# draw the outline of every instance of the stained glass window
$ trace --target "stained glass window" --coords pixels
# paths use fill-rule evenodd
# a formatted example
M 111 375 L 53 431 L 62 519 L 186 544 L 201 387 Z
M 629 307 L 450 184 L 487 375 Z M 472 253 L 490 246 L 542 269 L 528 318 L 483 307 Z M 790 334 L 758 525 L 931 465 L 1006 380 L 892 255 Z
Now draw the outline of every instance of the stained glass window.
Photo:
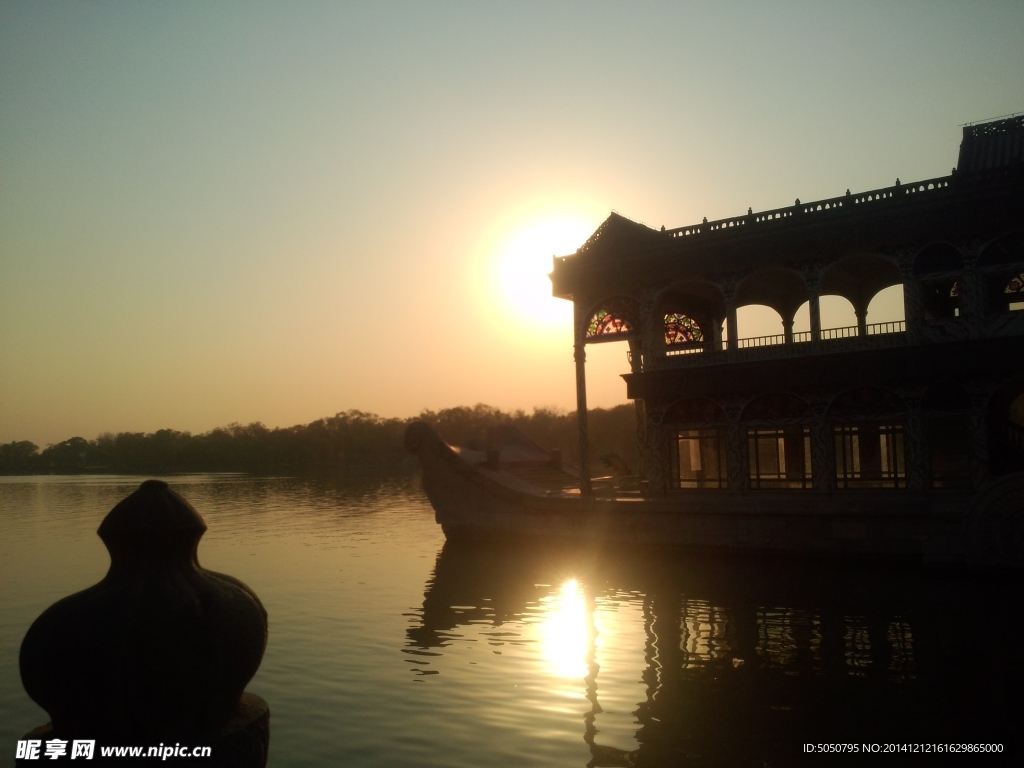
M 596 339 L 619 336 L 633 333 L 636 328 L 633 308 L 627 299 L 616 299 L 603 304 L 601 308 L 596 311 L 589 321 L 586 334 L 587 339 Z
M 667 345 L 699 343 L 705 340 L 700 326 L 691 317 L 678 313 L 666 314 L 664 319 L 665 331 L 665 341 Z
M 1004 293 L 1010 294 L 1017 293 L 1024 293 L 1024 272 L 1011 278 L 1005 288 Z
M 589 324 L 587 332 L 587 338 L 593 338 L 608 335 L 624 334 L 632 332 L 632 328 L 628 321 L 621 317 L 602 309 L 595 313 L 592 317 Z

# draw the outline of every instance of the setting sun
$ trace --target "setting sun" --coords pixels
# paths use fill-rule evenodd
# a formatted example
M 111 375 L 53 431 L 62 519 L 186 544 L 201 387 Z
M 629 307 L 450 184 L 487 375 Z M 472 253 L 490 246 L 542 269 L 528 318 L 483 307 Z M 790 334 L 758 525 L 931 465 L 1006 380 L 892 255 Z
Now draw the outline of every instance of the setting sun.
M 580 215 L 553 214 L 531 220 L 513 231 L 500 242 L 496 252 L 494 278 L 498 286 L 497 293 L 512 312 L 518 322 L 547 327 L 566 327 L 571 323 L 572 303 L 552 297 L 549 276 L 552 266 L 552 256 L 573 254 L 595 230 L 594 223 Z

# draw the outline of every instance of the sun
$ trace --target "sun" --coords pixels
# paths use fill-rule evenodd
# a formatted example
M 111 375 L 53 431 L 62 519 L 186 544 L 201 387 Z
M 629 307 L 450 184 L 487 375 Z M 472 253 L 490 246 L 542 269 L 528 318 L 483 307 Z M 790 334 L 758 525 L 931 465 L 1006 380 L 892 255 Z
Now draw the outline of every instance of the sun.
M 581 215 L 565 214 L 551 214 L 533 218 L 515 228 L 498 243 L 495 261 L 494 278 L 503 301 L 519 323 L 551 329 L 571 327 L 572 303 L 552 296 L 549 275 L 552 268 L 552 256 L 573 254 L 595 230 L 594 222 Z

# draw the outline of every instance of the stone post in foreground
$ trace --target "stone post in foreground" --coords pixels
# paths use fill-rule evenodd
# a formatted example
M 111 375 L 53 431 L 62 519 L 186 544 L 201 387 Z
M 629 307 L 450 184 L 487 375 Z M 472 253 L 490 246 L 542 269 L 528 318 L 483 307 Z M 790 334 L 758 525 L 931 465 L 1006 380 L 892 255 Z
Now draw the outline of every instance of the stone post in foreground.
M 75 740 L 95 742 L 94 763 L 103 764 L 100 751 L 103 746 L 211 747 L 210 755 L 194 761 L 197 765 L 238 768 L 260 768 L 266 764 L 269 739 L 269 708 L 264 700 L 243 690 L 260 665 L 267 641 L 267 613 L 253 591 L 233 577 L 203 569 L 197 562 L 197 547 L 207 525 L 192 506 L 162 481 L 150 480 L 114 507 L 97 530 L 112 558 L 107 576 L 95 586 L 60 600 L 42 613 L 29 629 L 21 646 L 20 669 L 25 690 L 53 720 L 24 738 L 41 742 L 40 759 L 51 741 L 67 741 L 62 759 L 70 759 Z M 110 759 L 110 764 L 135 764 L 123 759 Z M 169 764 L 188 762 L 170 758 Z

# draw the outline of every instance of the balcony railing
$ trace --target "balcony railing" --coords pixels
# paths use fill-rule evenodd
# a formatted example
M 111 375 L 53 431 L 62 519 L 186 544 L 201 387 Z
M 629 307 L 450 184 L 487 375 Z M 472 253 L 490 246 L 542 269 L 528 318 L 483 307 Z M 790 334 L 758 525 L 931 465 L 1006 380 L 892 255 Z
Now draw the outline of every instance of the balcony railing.
M 821 329 L 821 344 L 813 345 L 811 331 L 793 332 L 791 341 L 787 342 L 785 334 L 778 334 L 737 339 L 737 349 L 729 351 L 725 342 L 714 349 L 709 342 L 668 348 L 656 354 L 639 354 L 641 368 L 648 369 L 683 366 L 720 364 L 725 362 L 783 358 L 816 354 L 824 354 L 862 349 L 900 346 L 906 343 L 906 321 L 893 321 L 866 325 L 864 334 L 859 333 L 858 326 Z M 628 358 L 632 366 L 637 362 L 637 353 L 629 352 Z
M 848 193 L 844 196 L 804 203 L 797 200 L 795 205 L 756 213 L 749 211 L 747 215 L 737 216 L 666 230 L 665 234 L 673 238 L 727 231 L 759 231 L 761 227 L 775 225 L 785 222 L 793 223 L 797 221 L 806 222 L 819 220 L 806 218 L 808 214 L 822 215 L 857 212 L 872 209 L 879 205 L 892 204 L 908 200 L 915 195 L 949 192 L 952 175 L 906 184 L 898 183 L 894 186 L 855 194 Z

